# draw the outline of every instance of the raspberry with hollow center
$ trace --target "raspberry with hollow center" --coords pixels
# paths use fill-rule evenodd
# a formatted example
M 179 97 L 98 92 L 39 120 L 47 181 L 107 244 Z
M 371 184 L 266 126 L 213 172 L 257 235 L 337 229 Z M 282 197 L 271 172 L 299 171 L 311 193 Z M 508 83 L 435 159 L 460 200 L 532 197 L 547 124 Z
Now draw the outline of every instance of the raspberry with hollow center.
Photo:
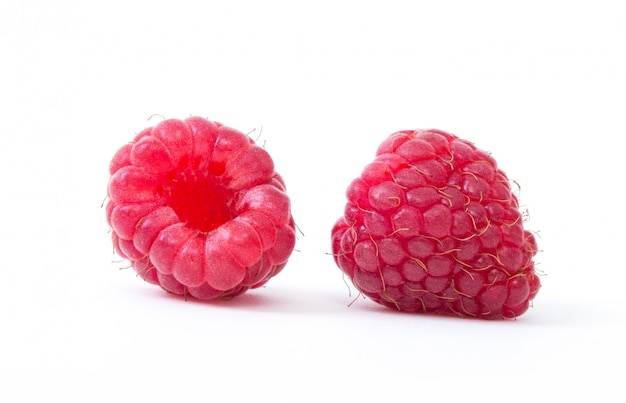
M 443 314 L 486 319 L 515 318 L 526 312 L 540 287 L 540 281 L 535 271 L 533 259 L 537 252 L 537 245 L 533 234 L 523 228 L 523 222 L 516 196 L 512 193 L 508 178 L 490 155 L 454 135 L 438 130 L 404 130 L 392 134 L 379 145 L 375 158 L 349 186 L 346 193 L 347 201 L 343 215 L 332 228 L 331 239 L 334 260 L 361 293 L 378 303 L 401 311 Z
M 140 277 L 173 293 L 187 295 L 200 299 L 236 296 L 252 288 L 260 287 L 284 268 L 295 246 L 295 227 L 283 178 L 274 171 L 274 164 L 269 154 L 246 135 L 222 124 L 198 117 L 191 117 L 184 120 L 170 119 L 141 131 L 132 142 L 121 147 L 114 155 L 109 167 L 108 200 L 106 208 L 107 221 L 112 229 L 112 239 L 116 253 L 129 261 Z

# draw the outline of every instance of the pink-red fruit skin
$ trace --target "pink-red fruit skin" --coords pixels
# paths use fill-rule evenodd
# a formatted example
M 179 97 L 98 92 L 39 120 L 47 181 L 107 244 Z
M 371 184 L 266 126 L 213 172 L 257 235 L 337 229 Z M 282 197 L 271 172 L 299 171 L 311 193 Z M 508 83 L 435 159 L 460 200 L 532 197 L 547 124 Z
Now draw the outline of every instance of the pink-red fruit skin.
M 332 228 L 332 249 L 335 262 L 361 293 L 378 303 L 400 311 L 453 315 L 470 318 L 493 319 L 516 318 L 525 313 L 540 288 L 540 280 L 535 271 L 533 259 L 538 250 L 534 235 L 523 228 L 523 221 L 516 196 L 512 193 L 508 178 L 498 167 L 493 157 L 467 141 L 440 130 L 406 130 L 393 133 L 380 144 L 375 158 L 349 186 L 344 214 Z
M 114 248 L 117 254 L 126 259 L 141 278 L 172 293 L 203 299 L 234 297 L 250 289 L 260 287 L 284 268 L 295 246 L 295 227 L 284 182 L 281 176 L 275 172 L 272 157 L 249 137 L 234 129 L 200 117 L 191 117 L 184 120 L 170 119 L 142 131 L 115 153 L 110 163 L 106 217 L 111 228 Z

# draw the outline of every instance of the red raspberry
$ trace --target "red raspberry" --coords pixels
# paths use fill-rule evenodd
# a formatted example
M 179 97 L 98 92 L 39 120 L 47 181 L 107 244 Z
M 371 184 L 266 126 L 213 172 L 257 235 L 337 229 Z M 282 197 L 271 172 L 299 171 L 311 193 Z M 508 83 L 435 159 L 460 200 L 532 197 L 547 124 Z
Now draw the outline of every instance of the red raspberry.
M 446 314 L 487 319 L 514 318 L 524 313 L 540 288 L 540 281 L 535 272 L 533 260 L 537 247 L 534 236 L 524 229 L 517 199 L 512 192 L 506 175 L 499 169 L 492 157 L 472 144 L 453 135 L 439 130 L 408 130 L 393 133 L 378 148 L 376 157 L 348 187 L 344 216 L 337 221 L 332 230 L 332 248 L 335 261 L 360 292 L 378 303 L 401 311 Z
M 274 170 L 273 161 L 268 153 L 247 136 L 232 128 L 198 117 L 183 120 L 166 120 L 137 134 L 132 142 L 121 147 L 111 160 L 106 214 L 116 252 L 128 260 L 140 277 L 173 293 L 193 296 L 200 299 L 235 296 L 262 285 L 283 269 L 295 245 L 295 228 L 283 179 Z

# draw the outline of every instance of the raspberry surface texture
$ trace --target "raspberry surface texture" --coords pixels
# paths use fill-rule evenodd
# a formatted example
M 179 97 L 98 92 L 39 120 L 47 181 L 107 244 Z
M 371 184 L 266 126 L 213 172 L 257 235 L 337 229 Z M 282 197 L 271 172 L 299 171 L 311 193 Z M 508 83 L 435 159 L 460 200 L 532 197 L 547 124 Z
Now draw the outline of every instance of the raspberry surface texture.
M 374 160 L 363 169 L 361 176 L 352 181 L 346 192 L 347 200 L 343 216 L 333 226 L 331 239 L 334 261 L 361 293 L 378 303 L 400 311 L 429 313 L 488 319 L 516 318 L 526 312 L 540 287 L 540 280 L 535 271 L 533 259 L 538 250 L 534 235 L 523 227 L 523 218 L 508 179 L 493 157 L 467 141 L 440 130 L 407 130 L 393 133 L 380 144 Z
M 295 227 L 284 182 L 281 176 L 275 172 L 272 157 L 248 136 L 234 129 L 200 117 L 191 117 L 184 120 L 170 119 L 143 130 L 130 143 L 123 146 L 116 152 L 110 163 L 106 215 L 116 253 L 128 260 L 139 277 L 172 293 L 203 299 L 234 297 L 250 289 L 260 287 L 284 268 L 295 246 Z

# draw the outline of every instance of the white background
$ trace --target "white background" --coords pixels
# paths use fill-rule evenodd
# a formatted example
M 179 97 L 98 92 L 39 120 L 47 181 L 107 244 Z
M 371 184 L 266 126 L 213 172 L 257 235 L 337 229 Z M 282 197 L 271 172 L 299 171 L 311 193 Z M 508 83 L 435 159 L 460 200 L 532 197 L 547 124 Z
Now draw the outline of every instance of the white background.
M 58 1 L 6 0 L 0 3 L 0 251 L 0 401 L 275 401 L 527 401 L 552 398 L 610 402 L 623 400 L 623 363 L 626 358 L 624 249 L 626 225 L 623 196 L 626 94 L 626 18 L 617 1 L 466 1 L 295 2 L 267 1 Z M 507 174 L 521 185 L 520 199 L 531 215 L 525 227 L 538 232 L 540 252 L 536 259 L 544 282 L 532 309 L 518 320 L 492 322 L 396 313 L 364 299 L 354 299 L 330 256 L 330 227 L 343 211 L 345 187 L 372 158 L 379 142 L 394 130 L 434 127 L 452 132 L 491 152 Z M 286 181 L 295 218 L 303 233 L 287 268 L 262 288 L 228 302 L 186 302 L 144 282 L 113 255 L 103 208 L 110 156 L 139 131 L 160 121 L 153 113 L 176 119 L 199 114 L 259 137 Z

